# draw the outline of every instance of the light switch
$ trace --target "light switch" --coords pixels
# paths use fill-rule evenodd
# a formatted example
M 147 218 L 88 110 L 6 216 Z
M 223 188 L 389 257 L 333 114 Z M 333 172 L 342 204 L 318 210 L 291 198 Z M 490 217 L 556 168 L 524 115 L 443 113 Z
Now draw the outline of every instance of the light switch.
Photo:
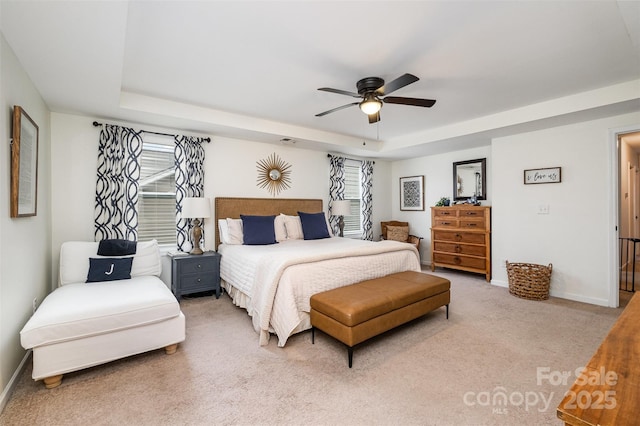
M 538 207 L 538 214 L 545 214 L 545 215 L 549 214 L 549 205 L 547 204 L 540 204 Z

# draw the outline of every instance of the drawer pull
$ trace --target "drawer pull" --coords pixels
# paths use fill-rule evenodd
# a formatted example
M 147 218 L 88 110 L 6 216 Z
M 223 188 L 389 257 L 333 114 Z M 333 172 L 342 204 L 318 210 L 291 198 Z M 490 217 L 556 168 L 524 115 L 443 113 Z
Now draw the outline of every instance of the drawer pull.
M 196 266 L 200 269 L 201 268 L 201 264 L 199 264 Z
M 445 226 L 447 225 L 451 225 L 451 223 L 449 222 L 442 222 L 441 224 Z
M 475 212 L 466 212 L 466 215 L 471 216 L 475 216 L 478 214 Z
M 463 237 L 459 234 L 456 234 L 455 237 L 456 240 L 460 241 L 462 238 Z
M 455 258 L 454 256 L 454 260 L 453 258 L 455 264 L 459 265 L 461 263 L 461 259 L 460 258 L 456 256 Z
M 475 223 L 469 223 L 467 224 L 466 225 L 466 226 L 471 227 L 475 227 L 478 225 Z
M 460 253 L 462 250 L 462 248 L 458 245 L 455 246 L 455 251 L 456 253 Z
M 197 281 L 199 284 L 201 282 L 201 278 L 198 278 Z
M 452 213 L 448 212 L 441 212 L 441 215 L 449 215 Z

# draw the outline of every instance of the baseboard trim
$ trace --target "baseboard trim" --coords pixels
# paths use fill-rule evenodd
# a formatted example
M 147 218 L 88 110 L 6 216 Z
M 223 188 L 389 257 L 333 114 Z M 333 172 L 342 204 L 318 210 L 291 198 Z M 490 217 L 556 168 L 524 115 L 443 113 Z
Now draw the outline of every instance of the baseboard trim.
M 0 395 L 0 413 L 2 413 L 11 396 L 16 385 L 19 377 L 22 373 L 31 354 L 31 349 L 29 349 L 18 366 L 7 385 Z
M 550 289 L 550 296 L 570 300 L 589 304 L 608 307 L 609 305 L 609 301 L 605 299 L 586 297 L 578 294 L 563 292 L 554 291 L 553 289 Z M 496 286 L 508 288 L 509 286 L 507 282 L 500 280 L 492 280 L 491 284 Z

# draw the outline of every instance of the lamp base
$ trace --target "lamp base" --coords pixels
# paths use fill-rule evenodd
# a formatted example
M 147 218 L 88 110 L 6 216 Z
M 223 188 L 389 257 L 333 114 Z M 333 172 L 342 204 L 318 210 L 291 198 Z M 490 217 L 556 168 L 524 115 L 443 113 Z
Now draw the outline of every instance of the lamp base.
M 200 241 L 202 237 L 202 230 L 200 226 L 200 222 L 197 218 L 193 220 L 192 238 L 193 244 L 193 248 L 190 252 L 190 254 L 195 255 L 202 255 L 203 251 L 200 247 Z
M 339 229 L 339 235 L 340 237 L 344 237 L 344 216 L 339 216 L 339 223 L 338 221 Z

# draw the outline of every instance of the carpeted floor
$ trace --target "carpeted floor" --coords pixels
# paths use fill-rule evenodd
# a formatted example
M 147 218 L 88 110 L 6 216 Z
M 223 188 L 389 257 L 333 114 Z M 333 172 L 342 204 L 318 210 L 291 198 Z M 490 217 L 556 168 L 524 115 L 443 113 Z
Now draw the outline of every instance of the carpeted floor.
M 25 370 L 0 419 L 1 425 L 207 425 L 211 424 L 408 425 L 480 425 L 484 424 L 557 425 L 556 407 L 576 377 L 574 372 L 589 360 L 621 311 L 563 300 L 529 301 L 510 296 L 507 289 L 488 285 L 481 276 L 440 270 L 436 274 L 452 280 L 450 319 L 446 321 L 444 308 L 367 342 L 355 350 L 353 369 L 347 368 L 346 347 L 320 332 L 312 346 L 309 331 L 291 337 L 285 348 L 278 348 L 274 337 L 266 347 L 261 347 L 246 312 L 233 306 L 227 296 L 196 298 L 180 302 L 187 319 L 187 339 L 171 357 L 160 350 L 64 376 L 62 385 L 50 391 L 31 379 L 30 367 Z M 566 384 L 550 381 L 563 371 L 572 372 Z

